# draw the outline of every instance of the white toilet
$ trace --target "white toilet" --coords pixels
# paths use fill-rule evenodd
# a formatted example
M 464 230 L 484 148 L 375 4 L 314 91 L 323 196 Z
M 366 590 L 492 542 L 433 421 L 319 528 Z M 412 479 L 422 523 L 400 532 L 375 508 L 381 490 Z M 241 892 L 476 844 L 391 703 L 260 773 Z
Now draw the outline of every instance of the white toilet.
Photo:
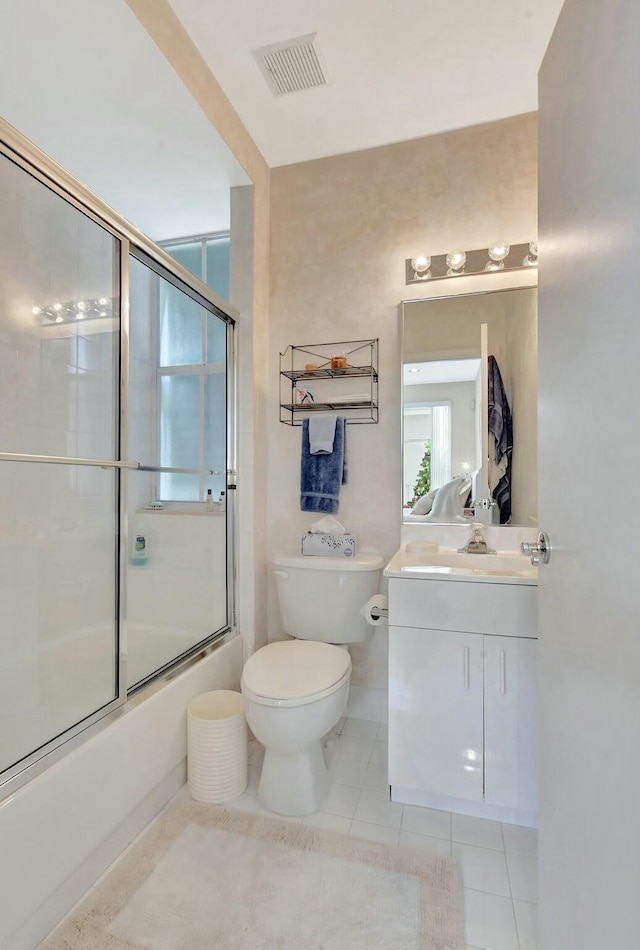
M 273 564 L 284 631 L 297 639 L 270 643 L 251 656 L 244 667 L 241 684 L 247 720 L 254 735 L 266 747 L 258 794 L 261 804 L 275 813 L 293 816 L 310 814 L 318 810 L 328 790 L 329 778 L 322 747 L 322 740 L 338 722 L 346 708 L 352 663 L 345 645 L 363 641 L 369 630 L 366 619 L 358 612 L 377 590 L 383 561 L 379 556 L 361 554 L 349 560 L 298 555 L 277 557 Z

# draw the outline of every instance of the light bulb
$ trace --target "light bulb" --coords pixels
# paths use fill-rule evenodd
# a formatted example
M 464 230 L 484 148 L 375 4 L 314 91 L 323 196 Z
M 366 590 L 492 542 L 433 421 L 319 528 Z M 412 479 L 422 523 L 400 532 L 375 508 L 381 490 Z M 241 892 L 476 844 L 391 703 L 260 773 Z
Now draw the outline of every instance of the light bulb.
M 84 319 L 85 314 L 81 311 L 78 311 L 75 315 L 75 316 L 77 320 Z
M 431 258 L 426 256 L 426 254 L 418 254 L 418 257 L 411 257 L 411 264 L 414 274 L 421 280 L 426 280 L 429 275 L 429 266 L 431 263 Z
M 62 304 L 56 301 L 53 305 L 53 310 L 57 312 L 61 311 L 63 308 L 62 309 Z
M 55 320 L 56 323 L 62 323 L 63 321 L 63 317 L 60 315 L 58 315 Z
M 34 306 L 32 309 L 32 314 L 36 316 L 40 315 L 42 313 L 42 309 L 38 306 Z
M 490 260 L 485 266 L 485 271 L 491 272 L 500 270 L 504 268 L 504 261 L 498 261 Z
M 529 252 L 523 260 L 523 266 L 529 267 L 538 265 L 538 244 L 537 239 L 529 243 Z
M 449 269 L 456 272 L 460 272 L 466 263 L 466 252 L 459 250 L 455 250 L 446 255 L 446 262 Z
M 85 312 L 88 308 L 87 302 L 83 301 L 78 301 L 75 306 L 76 306 L 77 311 L 81 312 Z
M 109 299 L 105 297 L 100 297 L 102 298 L 99 298 L 98 302 L 101 307 L 106 307 L 109 303 Z
M 488 254 L 492 261 L 501 262 L 508 256 L 510 249 L 510 245 L 503 241 L 497 242 L 488 248 Z

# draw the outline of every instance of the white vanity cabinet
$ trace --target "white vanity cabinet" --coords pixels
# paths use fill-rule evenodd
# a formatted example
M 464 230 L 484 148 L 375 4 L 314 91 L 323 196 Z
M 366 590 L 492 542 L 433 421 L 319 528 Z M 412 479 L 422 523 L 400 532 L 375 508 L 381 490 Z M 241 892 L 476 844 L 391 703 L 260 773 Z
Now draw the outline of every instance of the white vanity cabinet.
M 535 824 L 536 802 L 536 670 L 537 586 L 529 584 L 471 582 L 394 576 L 389 578 L 389 778 L 393 800 L 526 824 Z

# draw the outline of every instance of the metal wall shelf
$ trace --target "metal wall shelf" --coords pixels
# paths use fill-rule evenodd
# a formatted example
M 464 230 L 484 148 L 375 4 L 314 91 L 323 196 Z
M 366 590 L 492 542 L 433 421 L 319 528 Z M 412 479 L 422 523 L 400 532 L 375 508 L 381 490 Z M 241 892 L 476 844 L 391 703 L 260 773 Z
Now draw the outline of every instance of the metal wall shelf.
M 349 424 L 370 424 L 378 422 L 378 339 L 295 346 L 291 345 L 280 355 L 280 422 L 294 426 L 301 426 L 304 418 L 312 413 L 325 411 L 342 413 Z M 362 383 L 366 382 L 367 392 L 356 392 L 354 388 L 358 380 Z M 347 359 L 347 366 L 331 366 L 336 357 Z M 343 392 L 336 392 L 336 380 L 347 381 Z

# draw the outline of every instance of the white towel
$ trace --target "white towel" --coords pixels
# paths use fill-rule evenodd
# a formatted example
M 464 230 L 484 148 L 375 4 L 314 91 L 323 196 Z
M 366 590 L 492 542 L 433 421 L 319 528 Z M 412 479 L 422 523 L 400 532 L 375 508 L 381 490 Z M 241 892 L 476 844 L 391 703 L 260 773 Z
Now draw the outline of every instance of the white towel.
M 309 431 L 310 455 L 333 454 L 337 415 L 331 414 L 310 415 L 309 422 Z

